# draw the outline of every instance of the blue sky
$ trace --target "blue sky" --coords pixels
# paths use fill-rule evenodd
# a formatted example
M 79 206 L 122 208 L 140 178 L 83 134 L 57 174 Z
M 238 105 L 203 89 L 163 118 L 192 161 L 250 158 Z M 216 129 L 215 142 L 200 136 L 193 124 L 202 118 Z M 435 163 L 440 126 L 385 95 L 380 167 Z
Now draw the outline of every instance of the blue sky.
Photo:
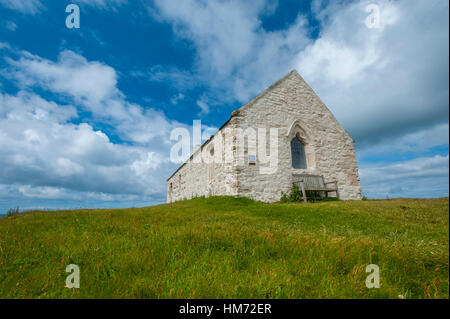
M 371 198 L 448 196 L 449 172 L 449 90 L 449 28 L 448 1 L 327 1 L 259 0 L 251 1 L 197 0 L 175 1 L 82 0 L 78 1 L 0 0 L 0 213 L 11 207 L 31 208 L 124 207 L 150 205 L 165 202 L 166 179 L 179 166 L 169 160 L 171 130 L 177 127 L 190 127 L 193 120 L 200 119 L 205 127 L 215 129 L 227 120 L 231 112 L 255 96 L 292 69 L 296 69 L 312 87 L 355 140 L 363 193 Z M 80 29 L 67 29 L 65 7 L 71 2 L 80 6 L 81 24 Z M 372 2 L 380 7 L 380 28 L 367 28 L 365 7 Z

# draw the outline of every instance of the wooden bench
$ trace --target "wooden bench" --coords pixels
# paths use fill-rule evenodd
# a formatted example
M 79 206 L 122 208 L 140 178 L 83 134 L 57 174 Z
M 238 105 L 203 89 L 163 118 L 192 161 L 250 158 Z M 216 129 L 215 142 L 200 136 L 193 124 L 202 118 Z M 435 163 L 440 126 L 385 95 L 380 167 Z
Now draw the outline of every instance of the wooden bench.
M 325 182 L 323 176 L 319 175 L 301 174 L 294 174 L 294 183 L 298 183 L 299 188 L 302 192 L 304 202 L 307 202 L 306 191 L 311 191 L 324 192 L 327 199 L 328 197 L 328 192 L 335 192 L 337 198 L 339 198 L 339 194 L 337 185 L 337 181 Z

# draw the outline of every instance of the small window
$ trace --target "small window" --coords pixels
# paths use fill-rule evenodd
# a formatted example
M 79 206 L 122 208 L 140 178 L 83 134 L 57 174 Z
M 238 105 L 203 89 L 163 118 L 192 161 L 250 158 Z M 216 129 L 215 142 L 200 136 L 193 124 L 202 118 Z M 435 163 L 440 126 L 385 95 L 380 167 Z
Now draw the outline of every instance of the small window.
M 256 165 L 256 156 L 254 155 L 248 155 L 248 164 L 251 165 Z
M 294 137 L 291 141 L 291 147 L 292 163 L 292 167 L 298 169 L 306 169 L 307 167 L 306 162 L 306 158 L 304 145 L 301 140 L 297 137 Z

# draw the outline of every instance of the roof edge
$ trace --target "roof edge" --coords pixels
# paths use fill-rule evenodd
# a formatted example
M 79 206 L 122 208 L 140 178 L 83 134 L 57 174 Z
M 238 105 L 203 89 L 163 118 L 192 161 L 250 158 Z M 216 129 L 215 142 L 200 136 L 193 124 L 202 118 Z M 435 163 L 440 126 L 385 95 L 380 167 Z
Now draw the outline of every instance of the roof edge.
M 252 105 L 261 98 L 266 95 L 266 94 L 277 86 L 292 74 L 297 74 L 295 75 L 300 76 L 296 70 L 297 69 L 292 69 L 291 71 L 286 74 L 281 78 L 277 81 L 271 85 L 255 97 L 245 104 L 233 112 L 239 112 L 243 110 L 245 108 L 251 105 Z

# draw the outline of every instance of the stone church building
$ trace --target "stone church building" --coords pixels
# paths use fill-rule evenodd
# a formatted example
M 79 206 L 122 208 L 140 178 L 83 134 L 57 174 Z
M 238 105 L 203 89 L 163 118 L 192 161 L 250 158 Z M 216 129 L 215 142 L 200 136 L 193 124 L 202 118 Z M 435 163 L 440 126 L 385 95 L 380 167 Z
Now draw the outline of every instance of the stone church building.
M 329 110 L 310 87 L 297 72 L 293 70 L 245 105 L 232 112 L 230 119 L 207 141 L 197 149 L 189 159 L 175 171 L 168 180 L 167 189 L 167 203 L 200 196 L 217 196 L 226 195 L 247 197 L 258 201 L 269 202 L 279 201 L 282 194 L 290 191 L 298 175 L 307 174 L 323 176 L 324 182 L 335 181 L 338 189 L 337 196 L 343 200 L 360 200 L 361 196 L 357 162 L 354 149 L 354 141 L 338 122 Z M 271 169 L 263 171 L 264 166 L 271 166 L 267 161 L 262 164 L 261 149 L 267 154 L 276 155 L 275 164 Z M 202 161 L 202 153 L 209 156 L 210 161 Z M 255 147 L 255 140 L 259 140 L 258 151 Z M 267 132 L 260 133 L 262 127 Z M 247 128 L 254 128 L 253 133 Z

